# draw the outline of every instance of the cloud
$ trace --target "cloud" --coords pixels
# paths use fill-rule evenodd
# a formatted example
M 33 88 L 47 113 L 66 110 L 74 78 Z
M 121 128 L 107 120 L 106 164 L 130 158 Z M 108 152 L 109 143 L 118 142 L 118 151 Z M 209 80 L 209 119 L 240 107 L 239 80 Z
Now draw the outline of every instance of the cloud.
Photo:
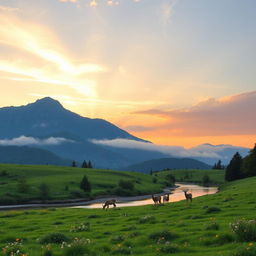
M 254 111 L 256 108 L 256 91 L 249 92 L 222 98 L 218 99 L 211 98 L 186 109 L 165 110 L 157 109 L 152 109 L 135 112 L 138 114 L 157 116 L 165 119 L 165 124 L 160 126 L 155 126 L 150 128 L 157 130 L 168 130 L 172 135 L 189 136 L 213 136 L 234 135 L 255 134 L 256 120 L 254 117 Z
M 14 12 L 19 11 L 19 8 L 17 8 L 6 6 L 0 5 L 0 13 L 1 11 L 4 12 Z
M 10 53 L 7 59 L 2 55 L 0 63 L 0 71 L 22 76 L 17 78 L 10 78 L 22 81 L 33 81 L 43 83 L 67 86 L 86 96 L 95 97 L 97 96 L 95 80 L 87 78 L 88 75 L 98 73 L 106 72 L 106 68 L 101 65 L 94 63 L 88 63 L 70 58 L 63 47 L 61 43 L 54 33 L 46 27 L 35 23 L 27 23 L 12 15 L 0 14 L 0 45 L 2 45 L 9 48 L 9 52 L 13 52 L 13 54 L 13 60 Z M 17 51 L 17 55 L 14 54 Z
M 160 19 L 164 26 L 170 24 L 172 16 L 173 16 L 174 12 L 174 6 L 176 5 L 177 1 L 178 0 L 166 0 L 161 4 L 159 12 L 160 15 Z
M 20 137 L 9 139 L 1 139 L 0 142 L 0 146 L 18 146 L 35 145 L 39 146 L 46 145 L 58 145 L 64 143 L 71 143 L 74 141 L 59 137 L 50 137 L 45 139 L 41 139 L 32 137 L 20 136 Z
M 97 144 L 120 148 L 139 149 L 151 151 L 158 151 L 165 154 L 172 156 L 183 157 L 204 157 L 221 158 L 219 157 L 217 148 L 213 148 L 216 150 L 209 150 L 207 147 L 206 150 L 201 150 L 201 148 L 197 148 L 185 149 L 184 147 L 178 146 L 170 146 L 158 145 L 151 143 L 137 141 L 126 139 L 103 140 L 98 140 L 94 139 L 90 141 L 96 144 Z

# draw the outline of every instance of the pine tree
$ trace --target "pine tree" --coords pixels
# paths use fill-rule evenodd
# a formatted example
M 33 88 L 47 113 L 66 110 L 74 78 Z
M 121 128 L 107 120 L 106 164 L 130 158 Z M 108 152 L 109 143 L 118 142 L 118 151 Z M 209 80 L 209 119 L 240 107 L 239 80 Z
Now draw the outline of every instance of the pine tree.
M 80 184 L 80 188 L 86 192 L 90 192 L 91 190 L 91 185 L 86 175 L 85 174 Z
M 76 163 L 73 159 L 71 167 L 72 166 L 73 167 L 77 167 Z
M 91 161 L 88 162 L 88 167 L 86 168 L 93 168 L 92 165 Z
M 87 162 L 85 161 L 83 161 L 81 168 L 88 168 Z
M 244 176 L 247 177 L 256 176 L 256 143 L 254 147 L 251 151 L 250 149 L 249 155 L 244 158 L 243 163 L 242 169 L 243 171 Z
M 237 151 L 235 154 L 228 165 L 226 169 L 225 178 L 226 181 L 230 181 L 240 179 L 242 178 L 242 161 L 243 161 L 241 156 Z
M 220 169 L 218 170 L 222 169 L 222 167 L 221 160 L 219 160 L 216 165 L 216 169 Z

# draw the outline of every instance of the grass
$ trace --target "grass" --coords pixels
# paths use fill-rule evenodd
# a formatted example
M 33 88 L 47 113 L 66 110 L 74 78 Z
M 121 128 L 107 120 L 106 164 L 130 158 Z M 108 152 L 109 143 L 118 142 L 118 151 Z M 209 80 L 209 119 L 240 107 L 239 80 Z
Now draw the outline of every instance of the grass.
M 48 190 L 49 194 L 46 198 L 59 200 L 62 199 L 66 199 L 92 197 L 115 194 L 119 181 L 130 181 L 134 186 L 133 190 L 129 190 L 130 195 L 148 194 L 148 193 L 161 191 L 164 186 L 160 179 L 158 183 L 152 183 L 152 177 L 149 175 L 141 173 L 106 170 L 90 169 L 66 167 L 54 166 L 15 165 L 1 164 L 0 167 L 0 204 L 5 204 L 23 202 L 41 199 L 42 190 Z M 80 189 L 80 182 L 85 174 L 88 178 L 92 187 L 92 191 L 89 195 Z M 48 188 L 44 188 L 46 184 Z M 121 192 L 125 194 L 125 191 L 121 191 Z
M 186 169 L 182 169 L 180 170 L 172 170 L 166 171 L 156 172 L 157 177 L 161 179 L 165 177 L 166 175 L 171 174 L 175 176 L 176 182 L 181 182 L 192 183 L 203 184 L 203 177 L 207 175 L 209 178 L 209 183 L 206 185 L 219 185 L 224 183 L 225 170 L 198 170 Z
M 40 255 L 51 255 L 55 256 L 72 255 L 138 255 L 147 256 L 166 255 L 189 256 L 250 256 L 255 255 L 256 242 L 253 236 L 243 242 L 232 229 L 230 223 L 235 223 L 239 220 L 255 220 L 256 203 L 255 199 L 256 185 L 256 176 L 222 185 L 219 193 L 196 198 L 190 203 L 183 201 L 157 206 L 151 205 L 139 207 L 128 207 L 105 210 L 99 209 L 71 209 L 73 208 L 9 211 L 0 213 L 0 247 L 9 251 L 19 248 L 23 255 L 35 256 Z M 60 244 L 54 242 L 43 245 L 39 242 L 46 238 L 55 241 L 56 235 Z M 78 228 L 79 232 L 72 232 L 74 227 L 83 227 L 85 224 L 91 228 Z
M 176 176 L 176 180 L 181 181 L 199 183 L 204 175 L 209 175 L 211 181 L 215 184 L 219 184 L 223 183 L 224 177 L 224 171 L 212 170 L 187 170 L 163 171 L 152 175 L 135 172 L 91 169 L 69 167 L 51 166 L 21 165 L 0 164 L 0 204 L 13 204 L 45 199 L 57 200 L 99 197 L 103 195 L 116 195 L 127 196 L 147 194 L 161 192 L 166 185 L 166 175 L 170 173 Z M 92 190 L 89 194 L 80 189 L 80 182 L 85 174 L 91 183 Z M 119 184 L 129 186 L 126 190 L 117 185 Z M 153 179 L 156 178 L 157 184 Z

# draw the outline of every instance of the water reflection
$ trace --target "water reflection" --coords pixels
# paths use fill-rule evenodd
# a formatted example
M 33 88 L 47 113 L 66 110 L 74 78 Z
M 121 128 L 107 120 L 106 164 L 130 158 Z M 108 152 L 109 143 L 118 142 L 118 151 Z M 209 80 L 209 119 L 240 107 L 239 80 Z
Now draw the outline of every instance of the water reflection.
M 217 187 L 205 187 L 197 185 L 191 184 L 187 184 L 175 183 L 178 187 L 173 190 L 165 189 L 163 194 L 166 193 L 171 193 L 169 202 L 174 202 L 184 200 L 185 198 L 183 190 L 188 190 L 193 196 L 193 198 L 205 195 L 217 193 L 218 189 Z M 115 197 L 117 200 L 117 207 L 138 206 L 153 204 L 153 202 L 150 195 L 145 195 L 147 196 L 127 197 Z M 87 202 L 86 201 L 86 205 L 77 206 L 71 208 L 102 208 L 102 205 L 106 199 L 98 199 Z

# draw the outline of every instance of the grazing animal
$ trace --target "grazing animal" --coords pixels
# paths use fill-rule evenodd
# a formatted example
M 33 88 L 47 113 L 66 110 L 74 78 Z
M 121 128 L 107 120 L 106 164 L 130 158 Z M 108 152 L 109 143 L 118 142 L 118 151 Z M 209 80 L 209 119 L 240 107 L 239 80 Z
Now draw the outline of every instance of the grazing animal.
M 156 196 L 152 195 L 152 201 L 153 199 L 155 206 L 157 203 L 161 204 L 161 196 Z
M 183 191 L 185 195 L 186 200 L 189 201 L 189 199 L 191 203 L 192 201 L 192 194 L 191 193 L 187 193 L 188 190 L 183 190 Z
M 163 197 L 163 203 L 168 202 L 169 202 L 169 192 L 167 195 L 166 193 Z
M 110 199 L 112 200 L 108 200 L 104 203 L 103 208 L 104 210 L 107 206 L 107 210 L 111 204 L 112 206 L 113 204 L 114 209 L 116 206 L 116 199 Z

